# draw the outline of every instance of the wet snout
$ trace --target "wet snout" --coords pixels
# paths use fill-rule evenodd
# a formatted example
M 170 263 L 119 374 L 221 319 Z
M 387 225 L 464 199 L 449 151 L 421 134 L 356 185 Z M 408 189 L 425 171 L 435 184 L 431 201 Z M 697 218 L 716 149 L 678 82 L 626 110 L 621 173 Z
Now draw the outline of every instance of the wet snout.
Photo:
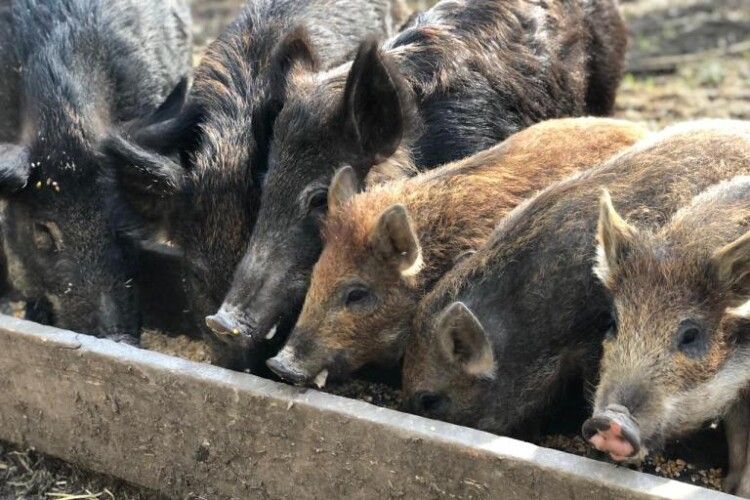
M 608 453 L 614 461 L 624 461 L 637 455 L 641 448 L 641 440 L 639 427 L 626 407 L 618 405 L 611 405 L 584 422 L 582 429 L 583 437 L 593 445 L 597 450 Z
M 321 346 L 316 346 L 306 331 L 300 334 L 293 333 L 291 339 L 278 354 L 266 362 L 269 369 L 283 380 L 296 385 L 315 385 L 320 388 L 326 384 L 330 369 L 332 373 L 332 377 L 336 377 L 339 370 L 343 364 L 340 360 L 332 359 Z
M 294 350 L 288 346 L 283 349 L 277 355 L 266 362 L 269 369 L 283 380 L 296 385 L 302 385 L 311 382 L 317 374 L 303 365 L 299 360 Z
M 217 313 L 206 317 L 206 324 L 217 337 L 225 342 L 233 342 L 242 341 L 243 343 L 252 344 L 258 342 L 258 330 L 254 323 L 247 318 L 240 310 L 227 304 L 223 304 Z M 275 333 L 275 325 L 271 331 Z
M 206 319 L 206 324 L 217 336 L 240 336 L 242 331 L 238 322 L 235 317 L 226 307 L 222 307 L 216 314 L 207 316 Z

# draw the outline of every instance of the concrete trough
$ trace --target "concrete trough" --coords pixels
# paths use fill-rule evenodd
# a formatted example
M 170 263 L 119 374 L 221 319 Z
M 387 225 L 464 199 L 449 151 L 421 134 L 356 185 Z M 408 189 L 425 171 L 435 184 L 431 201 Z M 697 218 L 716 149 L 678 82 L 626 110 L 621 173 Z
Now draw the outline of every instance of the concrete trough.
M 161 492 L 177 499 L 196 494 L 205 498 L 375 498 L 624 499 L 666 498 L 675 499 L 722 499 L 728 495 L 454 425 L 438 422 L 311 390 L 300 389 L 254 377 L 0 315 L 0 438 Z

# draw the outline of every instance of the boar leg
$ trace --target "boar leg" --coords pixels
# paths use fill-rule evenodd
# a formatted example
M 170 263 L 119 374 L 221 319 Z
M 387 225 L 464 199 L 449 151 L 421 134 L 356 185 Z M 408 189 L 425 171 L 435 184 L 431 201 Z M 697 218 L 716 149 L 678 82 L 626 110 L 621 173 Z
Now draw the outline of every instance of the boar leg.
M 729 452 L 729 470 L 725 482 L 725 491 L 745 496 L 750 493 L 750 469 L 747 462 L 748 447 L 750 443 L 748 439 L 750 422 L 750 410 L 747 399 L 743 398 L 734 405 L 724 420 Z

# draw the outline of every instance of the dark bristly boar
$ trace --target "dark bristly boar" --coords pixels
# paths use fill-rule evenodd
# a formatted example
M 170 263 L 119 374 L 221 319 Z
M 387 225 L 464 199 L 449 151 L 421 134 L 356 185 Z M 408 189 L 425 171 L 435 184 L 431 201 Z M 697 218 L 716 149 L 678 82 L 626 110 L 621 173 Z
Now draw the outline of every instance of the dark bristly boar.
M 109 129 L 157 111 L 175 89 L 183 89 L 189 77 L 191 53 L 189 8 L 181 1 L 154 2 L 143 0 L 106 1 L 102 0 L 61 0 L 53 2 L 19 0 L 12 3 L 12 42 L 20 70 L 21 121 L 19 142 L 0 145 L 0 195 L 2 199 L 2 234 L 12 285 L 36 303 L 48 302 L 51 322 L 60 327 L 132 342 L 138 337 L 139 316 L 131 280 L 136 272 L 128 247 L 122 242 L 119 221 L 119 206 L 111 176 L 104 169 L 98 145 Z
M 310 62 L 315 50 L 301 51 L 291 60 L 286 73 L 277 75 L 277 91 L 287 102 L 275 122 L 259 215 L 248 249 L 237 270 L 230 292 L 216 318 L 222 318 L 216 333 L 231 334 L 234 330 L 257 343 L 278 330 L 288 332 L 302 306 L 313 266 L 322 251 L 319 223 L 326 213 L 326 192 L 335 171 L 349 164 L 360 179 L 372 184 L 388 174 L 413 173 L 460 159 L 492 146 L 512 134 L 544 119 L 610 113 L 620 76 L 626 39 L 624 25 L 613 0 L 550 1 L 444 0 L 416 19 L 409 28 L 380 46 L 372 40 L 363 44 L 353 62 L 330 71 L 317 72 Z
M 245 250 L 257 211 L 270 127 L 282 102 L 271 98 L 269 94 L 273 73 L 280 72 L 304 49 L 314 45 L 316 57 L 306 62 L 321 69 L 337 65 L 351 58 L 361 40 L 369 35 L 390 36 L 401 21 L 394 15 L 404 4 L 399 0 L 254 0 L 249 2 L 233 24 L 212 43 L 196 71 L 195 82 L 185 105 L 176 116 L 162 113 L 160 121 L 138 125 L 109 140 L 108 151 L 115 159 L 122 187 L 149 240 L 156 243 L 168 241 L 174 250 L 184 254 L 185 284 L 195 323 L 195 331 L 212 338 L 204 318 L 217 310 L 228 290 L 234 270 Z M 216 344 L 217 364 L 235 368 L 246 368 L 245 348 Z M 180 162 L 171 158 L 179 153 Z
M 704 121 L 675 126 L 643 141 L 601 165 L 550 187 L 508 214 L 485 246 L 445 275 L 421 304 L 404 358 L 403 383 L 408 408 L 418 413 L 503 434 L 522 435 L 538 425 L 542 416 L 554 417 L 553 405 L 562 393 L 582 388 L 580 381 L 595 381 L 603 338 L 611 325 L 610 300 L 591 270 L 595 255 L 594 243 L 598 217 L 598 201 L 603 187 L 609 190 L 625 216 L 645 227 L 659 227 L 700 192 L 717 182 L 750 172 L 750 123 L 735 121 Z
M 279 376 L 291 382 L 306 383 L 323 371 L 339 379 L 367 364 L 395 367 L 399 365 L 417 304 L 440 277 L 453 266 L 455 261 L 483 244 L 502 217 L 522 200 L 544 187 L 578 170 L 596 165 L 645 136 L 646 130 L 639 125 L 609 119 L 579 118 L 546 121 L 515 134 L 499 145 L 463 160 L 415 177 L 378 186 L 355 196 L 356 176 L 350 167 L 345 167 L 335 176 L 329 191 L 329 213 L 323 229 L 324 249 L 312 273 L 311 283 L 300 318 L 285 347 L 268 365 Z
M 750 427 L 750 404 L 746 391 L 750 383 L 750 230 L 750 177 L 743 176 L 720 184 L 704 192 L 673 216 L 669 223 L 657 231 L 648 231 L 631 224 L 618 214 L 613 205 L 620 207 L 620 198 L 603 195 L 599 222 L 596 273 L 612 296 L 614 324 L 606 337 L 593 415 L 583 426 L 583 434 L 597 449 L 608 452 L 615 461 L 637 461 L 666 441 L 696 430 L 708 421 L 724 417 L 730 453 L 730 469 L 727 484 L 728 491 L 750 498 L 750 464 L 748 460 L 748 431 Z

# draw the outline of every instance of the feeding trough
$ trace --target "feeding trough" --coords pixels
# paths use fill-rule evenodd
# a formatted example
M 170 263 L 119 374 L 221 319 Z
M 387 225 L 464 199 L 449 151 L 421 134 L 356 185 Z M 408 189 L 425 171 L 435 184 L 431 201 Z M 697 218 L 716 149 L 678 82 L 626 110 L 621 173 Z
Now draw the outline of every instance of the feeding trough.
M 728 495 L 475 430 L 414 416 L 313 390 L 292 387 L 248 375 L 0 315 L 0 440 L 10 441 L 178 498 L 192 494 L 210 498 L 411 498 L 594 499 L 721 499 Z

